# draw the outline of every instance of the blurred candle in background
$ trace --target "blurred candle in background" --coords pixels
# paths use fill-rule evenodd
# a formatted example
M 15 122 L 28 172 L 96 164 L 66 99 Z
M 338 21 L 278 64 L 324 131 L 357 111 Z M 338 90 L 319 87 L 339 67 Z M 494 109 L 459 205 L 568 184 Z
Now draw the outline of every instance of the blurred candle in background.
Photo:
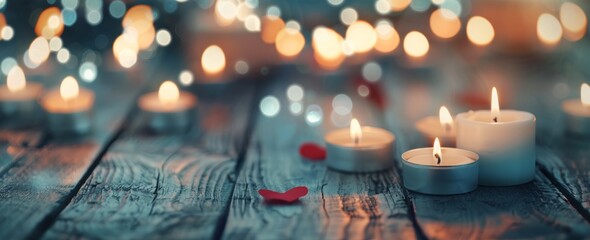
M 565 113 L 566 117 L 565 123 L 567 132 L 575 136 L 590 137 L 590 87 L 587 83 L 581 84 L 580 95 L 580 99 L 572 99 L 562 102 L 562 109 Z
M 7 75 L 6 85 L 0 86 L 0 115 L 3 122 L 10 122 L 10 125 L 18 127 L 22 127 L 29 126 L 36 122 L 39 118 L 38 111 L 37 99 L 43 90 L 43 87 L 39 84 L 28 82 L 22 69 L 18 65 L 11 68 Z
M 456 143 L 456 132 L 454 124 L 453 118 L 448 109 L 443 105 L 439 110 L 439 116 L 430 116 L 422 119 L 417 122 L 415 126 L 418 131 L 420 132 L 427 142 L 432 142 L 437 137 L 442 140 L 445 146 L 450 146 L 454 147 Z

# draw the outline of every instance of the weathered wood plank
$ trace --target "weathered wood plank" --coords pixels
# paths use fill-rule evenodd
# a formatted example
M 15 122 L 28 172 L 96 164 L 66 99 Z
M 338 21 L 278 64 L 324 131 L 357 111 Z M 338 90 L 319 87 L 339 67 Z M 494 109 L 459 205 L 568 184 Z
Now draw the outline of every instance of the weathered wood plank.
M 410 239 L 415 238 L 413 226 L 407 215 L 408 211 L 400 184 L 400 176 L 393 170 L 370 174 L 346 174 L 327 169 L 324 162 L 312 162 L 302 159 L 298 153 L 298 148 L 301 143 L 308 141 L 323 142 L 323 132 L 335 128 L 330 116 L 332 97 L 339 93 L 346 93 L 354 99 L 353 114 L 365 125 L 379 125 L 379 121 L 371 112 L 371 108 L 364 100 L 354 97 L 349 88 L 343 88 L 343 78 L 331 83 L 325 79 L 318 79 L 292 72 L 285 72 L 282 78 L 270 87 L 266 94 L 273 95 L 281 100 L 281 109 L 277 116 L 268 117 L 260 113 L 246 156 L 235 187 L 228 218 L 223 235 L 223 239 L 298 239 L 349 238 L 354 239 L 367 238 L 371 239 L 378 238 L 388 239 L 399 238 Z M 315 103 L 323 109 L 323 123 L 318 126 L 306 125 L 305 114 L 294 115 L 290 113 L 285 93 L 289 84 L 294 82 L 305 86 L 304 108 Z M 298 203 L 291 205 L 269 205 L 263 202 L 256 190 L 265 188 L 281 191 L 300 185 L 307 186 L 310 193 Z M 348 126 L 349 118 L 344 116 L 344 125 Z
M 138 90 L 132 83 L 123 80 L 124 75 L 104 72 L 102 76 L 107 79 L 98 81 L 92 86 L 97 96 L 95 107 L 95 128 L 93 132 L 86 136 L 74 139 L 65 139 L 53 138 L 40 148 L 28 148 L 18 161 L 13 162 L 0 178 L 0 227 L 0 239 L 19 239 L 38 235 L 54 216 L 58 214 L 75 192 L 80 185 L 80 181 L 91 167 L 94 161 L 117 131 L 128 111 Z
M 541 172 L 538 170 L 534 182 L 518 186 L 493 188 L 489 187 L 480 187 L 472 193 L 450 196 L 431 196 L 407 191 L 407 195 L 412 203 L 415 219 L 421 231 L 427 238 L 440 239 L 486 239 L 509 238 L 548 238 L 552 239 L 573 238 L 581 238 L 590 236 L 590 225 L 570 204 L 565 196 L 561 194 Z M 406 139 L 407 149 L 399 149 L 400 153 L 411 148 L 428 146 L 433 143 L 425 143 L 414 129 L 413 123 L 418 116 L 422 116 L 434 111 L 438 106 L 433 107 L 430 103 L 419 104 L 414 101 L 416 92 L 406 92 L 399 89 L 422 89 L 422 95 L 434 96 L 427 93 L 437 91 L 437 84 L 433 84 L 416 81 L 410 78 L 398 78 L 386 82 L 388 92 L 392 93 L 389 98 L 391 102 L 385 113 L 388 126 L 398 133 L 398 139 Z M 445 100 L 432 97 L 431 102 L 436 103 L 447 104 Z M 414 113 L 412 118 L 405 112 L 410 110 Z M 514 84 L 514 91 L 518 91 L 519 84 Z M 440 85 L 448 84 L 441 80 Z M 538 156 L 546 155 L 539 151 Z M 523 104 L 517 102 L 513 104 Z
M 188 238 L 207 239 L 213 237 L 218 222 L 226 212 L 233 185 L 232 178 L 247 126 L 254 91 L 253 87 L 236 84 L 228 99 L 200 103 L 201 132 L 197 126 L 189 133 L 166 135 L 148 135 L 138 126 L 125 133 L 123 137 L 117 140 L 105 155 L 91 176 L 44 237 L 48 239 L 90 238 L 95 239 L 106 239 L 119 238 L 130 239 L 151 238 L 184 239 Z M 134 119 L 136 125 L 142 122 L 141 114 Z

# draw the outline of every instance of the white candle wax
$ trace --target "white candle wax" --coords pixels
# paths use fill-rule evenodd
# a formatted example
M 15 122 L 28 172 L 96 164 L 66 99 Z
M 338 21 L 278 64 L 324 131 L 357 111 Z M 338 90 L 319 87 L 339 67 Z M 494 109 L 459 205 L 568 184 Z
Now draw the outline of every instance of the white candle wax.
M 566 132 L 585 137 L 590 136 L 590 88 L 587 84 L 583 84 L 581 88 L 581 95 L 580 99 L 572 99 L 562 102 L 562 109 L 566 115 Z
M 350 129 L 338 129 L 330 132 L 324 137 L 327 144 L 327 165 L 334 169 L 347 172 L 367 172 L 383 170 L 389 168 L 393 165 L 393 147 L 395 140 L 395 136 L 387 130 L 371 127 L 359 127 L 361 134 L 358 138 L 352 137 Z
M 503 110 L 499 111 L 499 121 L 495 123 L 494 118 L 498 114 L 492 115 L 492 111 L 486 110 L 462 113 L 456 116 L 457 126 L 457 147 L 479 153 L 480 159 L 479 184 L 493 186 L 507 186 L 521 184 L 531 181 L 534 177 L 536 156 L 535 151 L 535 124 L 536 120 L 533 114 L 526 112 L 511 110 Z

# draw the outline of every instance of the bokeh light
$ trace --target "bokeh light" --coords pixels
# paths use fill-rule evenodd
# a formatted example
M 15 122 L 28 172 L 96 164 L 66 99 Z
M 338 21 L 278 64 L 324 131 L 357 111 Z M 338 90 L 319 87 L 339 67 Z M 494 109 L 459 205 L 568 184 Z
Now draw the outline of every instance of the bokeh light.
M 471 42 L 477 45 L 484 46 L 489 44 L 493 41 L 495 34 L 494 28 L 490 22 L 486 19 L 480 16 L 474 16 L 469 19 L 466 30 L 468 38 Z
M 266 96 L 261 100 L 259 108 L 263 115 L 267 116 L 268 117 L 273 117 L 277 115 L 280 111 L 280 103 L 278 99 L 276 97 L 272 96 Z
M 398 33 L 389 21 L 383 20 L 378 22 L 375 29 L 377 34 L 377 41 L 375 44 L 375 49 L 382 53 L 388 53 L 394 51 L 398 46 L 400 42 L 400 38 Z
M 550 14 L 544 13 L 539 16 L 537 23 L 537 35 L 542 43 L 548 46 L 552 46 L 558 44 L 562 36 L 562 30 L 561 25 L 557 18 Z
M 351 42 L 351 43 L 356 53 L 364 53 L 370 51 L 375 45 L 377 41 L 377 34 L 374 28 L 368 23 L 364 21 L 356 21 L 347 28 L 346 35 L 346 40 Z
M 224 70 L 226 63 L 225 55 L 223 51 L 218 45 L 213 45 L 206 48 L 202 55 L 201 60 L 201 64 L 204 72 L 210 75 L 215 75 L 220 73 Z
M 564 30 L 564 37 L 571 41 L 577 41 L 581 39 L 585 34 L 587 30 L 587 18 L 582 8 L 574 3 L 570 2 L 564 2 L 560 8 L 560 20 Z
M 457 15 L 450 11 L 446 9 L 438 9 L 433 11 L 430 17 L 430 27 L 433 33 L 437 36 L 444 39 L 452 38 L 458 33 L 461 28 L 461 24 L 460 20 Z
M 429 43 L 426 37 L 421 33 L 417 31 L 412 31 L 405 36 L 403 43 L 404 51 L 405 51 L 407 55 L 417 58 L 425 56 L 428 52 L 430 47 L 429 48 Z

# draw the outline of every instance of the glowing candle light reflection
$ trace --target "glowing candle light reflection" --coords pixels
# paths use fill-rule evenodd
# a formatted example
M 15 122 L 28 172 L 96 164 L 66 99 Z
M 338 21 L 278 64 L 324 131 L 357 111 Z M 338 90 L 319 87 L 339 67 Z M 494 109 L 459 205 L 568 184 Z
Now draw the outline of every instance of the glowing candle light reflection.
M 581 100 L 582 104 L 586 107 L 590 107 L 590 85 L 589 85 L 585 83 L 581 85 Z
M 360 124 L 356 118 L 354 118 L 351 120 L 350 129 L 350 136 L 354 143 L 358 145 L 362 138 L 362 131 L 360 125 Z
M 161 84 L 161 85 L 158 92 L 158 100 L 164 104 L 173 104 L 177 102 L 179 97 L 179 90 L 177 86 L 171 81 L 166 81 Z
M 68 101 L 77 98 L 79 93 L 79 87 L 77 82 L 75 78 L 71 76 L 68 76 L 62 80 L 60 87 L 60 95 L 63 100 Z
M 9 72 L 7 76 L 7 87 L 10 92 L 17 92 L 22 90 L 25 89 L 26 85 L 26 81 L 24 73 L 22 69 L 18 66 L 14 66 Z
M 360 53 L 364 53 L 370 51 L 375 45 L 377 41 L 377 34 L 374 28 L 368 23 L 364 21 L 356 21 L 349 26 L 346 32 L 346 40 L 351 42 L 355 52 Z
M 226 62 L 225 56 L 223 51 L 218 45 L 213 45 L 206 48 L 202 55 L 201 60 L 202 67 L 206 74 L 213 75 L 219 74 L 225 69 Z

